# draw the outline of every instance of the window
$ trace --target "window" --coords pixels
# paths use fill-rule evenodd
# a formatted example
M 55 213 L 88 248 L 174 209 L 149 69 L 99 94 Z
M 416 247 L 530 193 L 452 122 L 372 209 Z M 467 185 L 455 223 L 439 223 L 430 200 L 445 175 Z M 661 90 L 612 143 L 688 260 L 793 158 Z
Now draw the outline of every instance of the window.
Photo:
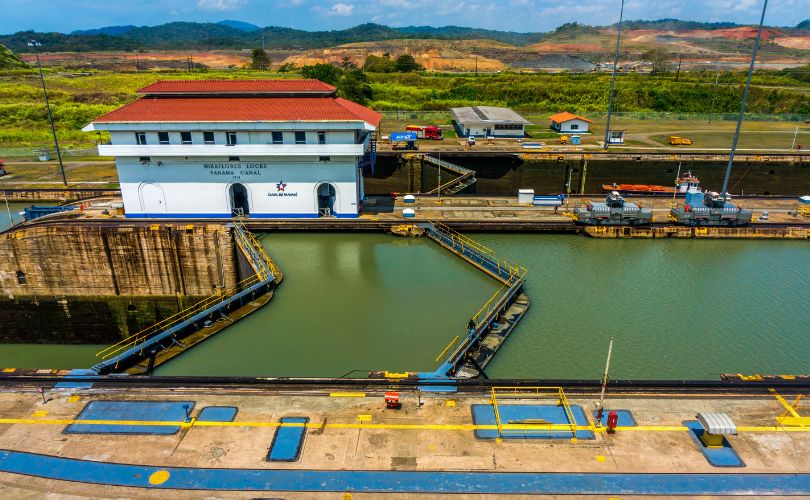
M 159 144 L 163 145 L 167 145 L 170 144 L 169 137 L 169 133 L 167 132 L 158 132 L 158 140 Z
M 182 132 L 180 133 L 181 137 L 181 144 L 192 144 L 192 139 L 191 132 Z
M 145 132 L 135 132 L 136 144 L 139 145 L 146 145 L 146 136 Z
M 302 131 L 296 131 L 295 134 L 295 144 L 306 144 L 306 133 Z
M 331 159 L 331 157 L 329 156 L 319 156 L 319 161 L 322 162 L 329 162 Z
M 272 144 L 283 144 L 283 133 L 279 131 L 276 131 L 272 132 Z
M 318 144 L 322 144 L 320 145 L 326 144 L 326 132 L 322 131 L 319 131 L 317 135 L 318 135 Z
M 215 144 L 215 141 L 214 132 L 203 132 L 204 140 L 204 144 Z
M 227 144 L 228 146 L 232 146 L 237 145 L 237 136 L 236 132 L 227 132 L 226 135 Z
M 579 128 L 579 124 L 571 124 L 570 127 L 571 130 L 578 130 Z
M 18 284 L 24 285 L 27 284 L 27 280 L 26 276 L 24 272 L 20 270 L 19 269 L 16 273 Z
M 240 161 L 240 157 L 238 156 L 229 156 L 228 162 L 229 161 L 236 161 L 236 162 Z

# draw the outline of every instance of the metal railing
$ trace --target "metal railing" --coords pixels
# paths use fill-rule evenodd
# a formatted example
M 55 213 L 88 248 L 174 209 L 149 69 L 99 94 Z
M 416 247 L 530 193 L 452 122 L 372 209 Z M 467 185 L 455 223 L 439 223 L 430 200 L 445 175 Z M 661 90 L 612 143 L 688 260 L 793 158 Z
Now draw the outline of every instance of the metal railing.
M 443 375 L 454 370 L 468 349 L 487 329 L 490 323 L 498 317 L 499 312 L 505 309 L 524 284 L 527 271 L 524 267 L 505 258 L 499 258 L 494 251 L 469 237 L 455 231 L 443 224 L 436 222 L 430 222 L 425 226 L 426 234 L 443 246 L 500 281 L 502 285 L 475 314 L 471 319 L 475 327 L 470 330 L 463 342 L 446 357 L 443 356 L 450 350 L 457 340 L 453 340 L 436 359 L 437 362 L 444 357 L 436 373 Z
M 145 348 L 155 339 L 165 332 L 172 335 L 190 322 L 198 321 L 210 313 L 212 309 L 219 305 L 228 306 L 236 296 L 257 286 L 265 284 L 276 280 L 280 274 L 279 270 L 269 257 L 263 247 L 245 227 L 243 222 L 234 219 L 234 237 L 239 248 L 248 259 L 255 274 L 238 282 L 235 287 L 237 292 L 230 294 L 223 289 L 170 316 L 122 340 L 103 349 L 95 355 L 103 360 L 101 364 L 116 357 L 114 368 L 117 369 L 119 362 L 123 360 L 126 354 L 138 348 L 137 353 L 142 356 Z
M 491 399 L 499 438 L 510 431 L 547 432 L 561 430 L 571 432 L 571 442 L 576 443 L 577 424 L 569 403 L 562 387 L 541 386 L 531 387 L 502 387 L 494 386 L 491 390 Z M 503 399 L 533 399 L 546 398 L 550 396 L 554 397 L 557 401 L 556 405 L 562 407 L 568 424 L 542 423 L 522 423 L 514 424 L 502 422 L 497 400 L 499 396 Z

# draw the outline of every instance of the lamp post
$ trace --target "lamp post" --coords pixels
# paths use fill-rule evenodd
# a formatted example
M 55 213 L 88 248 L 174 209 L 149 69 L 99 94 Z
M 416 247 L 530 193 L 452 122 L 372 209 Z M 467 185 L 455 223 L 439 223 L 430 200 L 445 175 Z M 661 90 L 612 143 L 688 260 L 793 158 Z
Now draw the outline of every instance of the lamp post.
M 63 182 L 66 187 L 68 184 L 66 178 L 65 172 L 61 157 L 61 153 L 59 147 L 51 111 L 49 104 L 48 96 L 41 67 L 40 59 L 38 53 L 38 48 L 42 44 L 35 40 L 31 40 L 26 44 L 30 47 L 33 47 L 35 53 L 45 101 L 48 119 L 52 133 L 55 148 Z
M 610 127 L 610 123 L 614 97 L 615 87 L 615 81 L 617 70 L 619 55 L 621 34 L 622 28 L 623 14 L 624 0 L 621 1 L 620 16 L 617 31 L 617 37 L 613 68 L 612 72 L 608 111 L 606 122 L 606 128 L 603 149 L 607 150 L 609 146 Z

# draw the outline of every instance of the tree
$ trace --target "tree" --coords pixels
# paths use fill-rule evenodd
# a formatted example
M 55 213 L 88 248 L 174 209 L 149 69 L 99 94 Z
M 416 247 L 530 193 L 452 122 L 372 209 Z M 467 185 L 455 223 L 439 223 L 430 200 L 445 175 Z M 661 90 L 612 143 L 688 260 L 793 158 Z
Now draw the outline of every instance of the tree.
M 267 53 L 264 49 L 258 48 L 253 48 L 251 55 L 251 61 L 250 68 L 257 70 L 265 70 L 269 69 L 270 65 L 270 59 Z
M 321 64 L 310 65 L 302 67 L 302 75 L 306 78 L 316 79 L 331 85 L 336 85 L 341 78 L 342 72 L 340 69 L 330 64 L 321 63 Z
M 396 71 L 396 66 L 394 61 L 390 59 L 390 54 L 385 53 L 382 57 L 373 55 L 367 56 L 363 66 L 365 71 L 375 73 L 390 73 Z
M 652 74 L 661 74 L 669 72 L 672 70 L 672 64 L 670 54 L 662 49 L 657 48 L 655 49 L 651 49 L 641 54 L 640 58 L 641 60 L 652 64 Z
M 337 92 L 339 96 L 358 103 L 363 104 L 373 97 L 372 90 L 365 75 L 358 69 L 346 71 L 340 80 L 337 85 Z
M 348 70 L 357 69 L 357 65 L 352 61 L 350 56 L 347 55 L 342 58 L 341 66 L 340 67 L 345 70 Z
M 278 67 L 277 71 L 283 73 L 292 72 L 296 71 L 297 67 L 294 63 L 288 63 L 285 63 Z
M 395 70 L 402 73 L 422 71 L 425 68 L 416 61 L 413 56 L 406 54 L 397 58 L 395 64 Z

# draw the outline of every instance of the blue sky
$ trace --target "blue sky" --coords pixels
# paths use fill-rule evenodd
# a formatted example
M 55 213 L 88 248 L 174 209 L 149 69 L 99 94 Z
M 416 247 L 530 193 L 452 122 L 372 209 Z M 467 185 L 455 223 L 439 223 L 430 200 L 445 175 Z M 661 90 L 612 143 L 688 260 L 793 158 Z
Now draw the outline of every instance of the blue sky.
M 574 21 L 587 24 L 604 25 L 617 21 L 620 0 L 579 0 L 566 2 L 558 0 L 220 0 L 136 0 L 100 2 L 96 0 L 1 0 L 0 33 L 9 33 L 28 29 L 69 32 L 73 30 L 125 24 L 154 25 L 172 21 L 218 21 L 224 19 L 237 19 L 261 26 L 276 25 L 308 30 L 340 29 L 371 21 L 392 26 L 419 25 L 441 26 L 454 25 L 516 31 L 548 31 L 563 23 Z M 704 21 L 730 21 L 749 24 L 757 23 L 763 0 L 626 0 L 626 19 L 657 19 L 666 17 Z M 810 0 L 770 0 L 766 22 L 771 25 L 792 26 L 810 16 Z

